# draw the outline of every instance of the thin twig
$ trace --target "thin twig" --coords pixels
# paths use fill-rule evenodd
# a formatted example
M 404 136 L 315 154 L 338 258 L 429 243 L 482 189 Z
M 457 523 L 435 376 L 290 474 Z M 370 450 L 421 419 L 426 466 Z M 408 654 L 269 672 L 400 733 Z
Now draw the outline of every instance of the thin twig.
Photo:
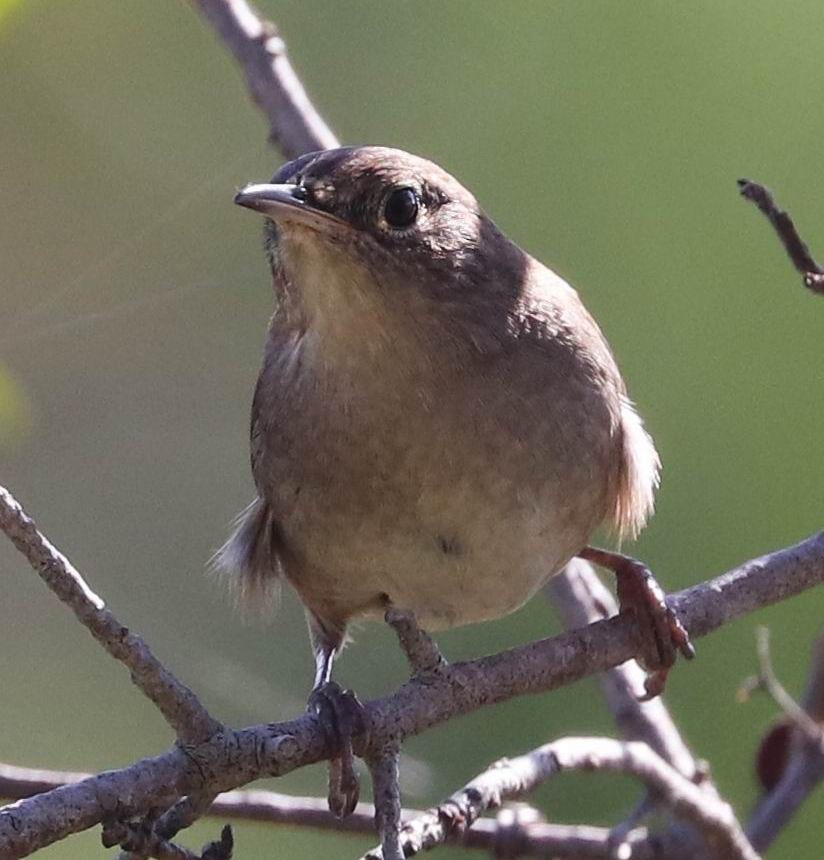
M 574 771 L 623 773 L 636 777 L 659 796 L 678 817 L 696 827 L 702 834 L 716 857 L 726 860 L 757 860 L 758 856 L 744 835 L 729 805 L 709 796 L 666 763 L 644 743 L 624 742 L 606 738 L 565 738 L 546 745 L 518 758 L 501 760 L 439 806 L 405 825 L 400 832 L 405 857 L 409 857 L 446 841 L 456 831 L 460 832 L 470 827 L 486 810 L 499 807 L 505 799 L 528 793 L 541 783 L 562 772 Z M 364 856 L 364 860 L 378 860 L 380 854 L 373 850 Z
M 789 214 L 778 207 L 768 189 L 758 183 L 741 178 L 738 182 L 741 195 L 754 203 L 767 218 L 784 246 L 786 252 L 797 271 L 802 274 L 804 285 L 815 293 L 824 293 L 824 269 L 816 262 L 805 243 L 801 238 Z
M 747 833 L 753 845 L 763 851 L 770 846 L 807 798 L 824 781 L 824 728 L 814 717 L 820 715 L 821 703 L 820 699 L 824 676 L 824 649 L 819 638 L 815 645 L 803 707 L 796 702 L 779 681 L 772 663 L 768 628 L 762 627 L 758 631 L 759 675 L 745 683 L 744 692 L 763 688 L 778 705 L 792 730 L 786 735 L 787 753 L 783 771 L 777 783 L 759 802 L 747 827 Z
M 154 655 L 144 640 L 124 627 L 86 583 L 77 570 L 45 537 L 7 489 L 0 486 L 0 527 L 29 562 L 49 588 L 72 609 L 78 619 L 110 655 L 127 667 L 135 684 L 156 706 L 182 742 L 197 743 L 203 741 L 222 728 L 210 715 L 194 693 L 179 681 Z
M 824 630 L 822 630 L 817 637 L 813 644 L 809 672 L 805 690 L 802 700 L 802 706 L 812 719 L 818 723 L 824 723 Z
M 375 806 L 360 802 L 352 815 L 342 820 L 331 814 L 325 798 L 292 796 L 265 790 L 252 789 L 230 791 L 219 795 L 204 815 L 225 820 L 261 822 L 276 825 L 296 826 L 344 834 L 375 835 Z M 520 856 L 549 857 L 570 857 L 579 860 L 616 860 L 611 852 L 613 831 L 603 827 L 537 822 L 519 823 Z M 22 799 L 90 778 L 93 774 L 29 769 L 0 763 L 0 799 Z M 650 838 L 642 827 L 625 835 L 624 841 L 631 846 L 631 860 L 695 860 L 695 845 L 675 832 Z M 501 821 L 482 817 L 458 840 L 464 848 L 489 852 L 494 851 L 501 841 Z M 401 821 L 410 821 L 424 814 L 419 809 L 403 809 Z M 502 826 L 512 827 L 506 816 Z
M 220 838 L 206 844 L 199 854 L 159 836 L 148 821 L 142 821 L 138 823 L 124 822 L 114 819 L 104 822 L 102 838 L 103 845 L 108 848 L 119 844 L 127 849 L 126 856 L 135 860 L 147 860 L 151 858 L 158 860 L 231 860 L 233 854 L 234 842 L 232 830 L 228 825 L 223 827 Z
M 759 674 L 754 680 L 754 685 L 765 690 L 797 729 L 811 742 L 820 744 L 824 739 L 821 728 L 792 697 L 781 683 L 775 672 L 772 661 L 770 643 L 770 630 L 765 626 L 760 626 L 757 630 L 757 650 L 759 665 Z
M 659 810 L 661 803 L 656 793 L 646 790 L 638 802 L 624 819 L 611 828 L 609 841 L 615 860 L 625 857 L 632 857 L 632 847 L 631 840 L 632 834 L 636 833 L 643 823 Z M 699 856 L 698 846 L 695 847 L 695 858 Z
M 213 791 L 189 795 L 184 798 L 160 817 L 155 826 L 155 831 L 163 838 L 167 840 L 174 838 L 180 831 L 191 826 L 213 806 L 217 796 Z
M 286 46 L 276 26 L 261 17 L 246 0 L 193 0 L 194 4 L 209 22 L 240 65 L 245 75 L 249 92 L 268 120 L 270 129 L 270 139 L 289 160 L 311 151 L 333 148 L 339 145 L 337 139 L 313 106 L 287 55 Z
M 147 817 L 145 822 L 151 825 L 151 845 L 167 845 L 181 830 L 189 827 L 205 814 L 212 805 L 216 797 L 214 792 L 203 792 L 186 796 L 157 818 Z M 122 851 L 117 860 L 141 860 L 141 854 L 131 851 Z M 3 781 L 0 777 L 0 796 L 2 792 Z M 2 765 L 0 765 L 0 773 L 2 773 Z

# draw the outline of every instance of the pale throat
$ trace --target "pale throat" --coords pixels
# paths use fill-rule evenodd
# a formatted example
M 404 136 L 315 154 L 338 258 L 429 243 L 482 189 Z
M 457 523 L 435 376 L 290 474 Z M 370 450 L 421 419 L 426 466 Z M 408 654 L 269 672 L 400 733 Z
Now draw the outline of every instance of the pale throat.
M 379 369 L 386 380 L 397 374 L 407 376 L 429 351 L 421 348 L 421 333 L 411 309 L 404 301 L 409 299 L 408 290 L 392 289 L 393 285 L 376 282 L 371 271 L 348 252 L 345 246 L 332 243 L 312 229 L 292 227 L 280 242 L 280 258 L 301 308 L 301 317 L 305 326 L 304 347 L 314 359 L 329 369 L 372 376 Z

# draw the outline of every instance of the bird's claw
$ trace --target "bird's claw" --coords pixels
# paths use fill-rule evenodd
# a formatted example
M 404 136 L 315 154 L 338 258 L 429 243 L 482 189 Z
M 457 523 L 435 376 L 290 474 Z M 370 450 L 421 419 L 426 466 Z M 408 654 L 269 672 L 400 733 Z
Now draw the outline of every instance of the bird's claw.
M 352 690 L 343 690 L 337 683 L 330 681 L 312 691 L 308 704 L 309 710 L 317 716 L 327 741 L 327 747 L 331 753 L 329 769 L 329 786 L 328 801 L 330 810 L 340 819 L 353 813 L 359 797 L 359 780 L 354 764 L 353 737 L 364 733 L 366 722 L 362 705 Z
M 645 684 L 645 693 L 639 700 L 645 701 L 660 695 L 664 690 L 669 672 L 679 652 L 688 660 L 696 656 L 687 631 L 668 601 L 665 593 L 648 567 L 634 558 L 588 546 L 579 553 L 579 557 L 612 571 L 616 577 L 620 611 L 632 613 L 638 624 L 640 647 L 636 660 L 648 674 Z
M 643 647 L 637 659 L 639 663 L 649 674 L 645 682 L 645 693 L 641 700 L 649 700 L 661 694 L 664 690 L 668 674 L 679 652 L 687 659 L 695 657 L 695 650 L 677 614 L 668 601 L 665 593 L 647 566 L 632 558 L 622 557 L 622 562 L 615 569 L 620 610 L 624 612 L 632 612 L 637 619 L 642 636 Z

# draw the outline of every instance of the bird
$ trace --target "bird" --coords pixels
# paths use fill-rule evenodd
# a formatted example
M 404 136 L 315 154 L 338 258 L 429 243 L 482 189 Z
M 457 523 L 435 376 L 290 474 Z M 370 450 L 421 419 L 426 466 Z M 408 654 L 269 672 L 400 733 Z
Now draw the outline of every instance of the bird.
M 246 185 L 234 201 L 264 216 L 264 248 L 272 272 L 274 304 L 251 413 L 251 466 L 257 493 L 216 558 L 248 603 L 261 606 L 283 581 L 291 584 L 305 608 L 316 665 L 313 695 L 335 690 L 331 669 L 353 621 L 382 618 L 390 608 L 411 612 L 423 628 L 434 631 L 499 618 L 515 611 L 576 555 L 616 571 L 622 609 L 632 611 L 653 633 L 650 695 L 658 691 L 678 651 L 693 656 L 689 638 L 646 567 L 630 557 L 589 546 L 593 533 L 603 525 L 619 538 L 634 538 L 652 514 L 660 469 L 659 455 L 631 399 L 606 339 L 572 286 L 505 236 L 460 181 L 429 160 L 387 147 L 359 146 L 308 153 L 282 166 L 269 183 Z M 339 813 L 353 807 L 352 790 L 338 805 Z

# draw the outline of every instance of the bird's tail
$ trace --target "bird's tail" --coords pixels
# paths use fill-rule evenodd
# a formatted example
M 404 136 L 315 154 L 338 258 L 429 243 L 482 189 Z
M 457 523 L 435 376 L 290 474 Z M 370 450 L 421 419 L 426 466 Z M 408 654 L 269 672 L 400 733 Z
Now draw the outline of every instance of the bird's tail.
M 652 439 L 643 426 L 643 422 L 629 399 L 623 398 L 621 410 L 621 443 L 623 448 L 619 470 L 613 508 L 609 515 L 609 519 L 620 538 L 635 538 L 653 511 L 655 492 L 659 484 L 660 460 Z
M 280 551 L 280 533 L 270 508 L 262 498 L 258 497 L 237 516 L 231 536 L 210 560 L 210 568 L 229 582 L 239 608 L 251 615 L 260 615 L 271 609 L 277 601 L 283 572 Z

